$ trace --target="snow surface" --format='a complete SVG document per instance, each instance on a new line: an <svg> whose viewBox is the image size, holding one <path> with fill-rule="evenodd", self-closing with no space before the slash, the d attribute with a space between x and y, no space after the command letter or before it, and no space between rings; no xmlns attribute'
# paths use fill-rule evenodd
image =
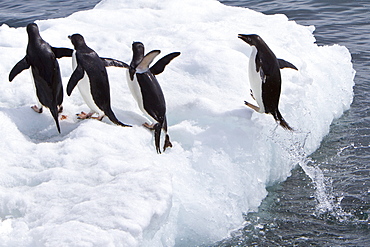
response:
<svg viewBox="0 0 370 247"><path fill-rule="evenodd" d="M343 46L317 46L313 35L314 27L305 27L288 20L285 15L265 15L245 8L229 7L214 0L104 0L92 10L79 12L66 18L38 21L42 37L54 47L72 47L67 35L81 33L90 47L103 57L112 57L129 63L131 59L131 45L134 40L144 42L147 51L160 49L163 55L180 50L181 55L172 61L158 77L166 98L169 133L174 146L161 155L156 154L152 133L141 126L146 120L127 88L124 68L108 68L111 86L112 108L120 120L135 127L129 128L118 127L108 120L76 120L75 113L89 110L77 90L63 100L66 118L60 121L62 134L58 134L50 113L37 114L30 108L36 101L29 73L21 72L11 84L7 78L12 67L25 55L27 36L25 28L10 28L5 24L0 27L0 76L2 80L0 96L0 167L0 246L191 246L210 243L226 237L231 230L242 226L244 213L256 210L267 193L266 186L285 180L297 161L297 157L313 152L328 132L331 122L349 108L353 97L354 72L349 51ZM283 81L280 110L287 121L296 131L292 133L277 126L271 115L256 113L244 105L244 99L252 103L247 70L250 47L236 36L240 33L255 33L261 36L278 57L293 63L299 70L284 69L281 76ZM60 63L65 88L72 71L70 58L61 58Z"/></svg>

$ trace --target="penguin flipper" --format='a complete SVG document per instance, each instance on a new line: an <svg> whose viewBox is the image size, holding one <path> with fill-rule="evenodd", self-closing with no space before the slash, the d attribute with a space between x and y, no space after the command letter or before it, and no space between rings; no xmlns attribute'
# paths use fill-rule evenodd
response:
<svg viewBox="0 0 370 247"><path fill-rule="evenodd" d="M83 70L82 66L78 65L75 70L72 74L69 80L67 87L67 95L70 96L73 90L79 81L83 78L84 74L84 70Z"/></svg>
<svg viewBox="0 0 370 247"><path fill-rule="evenodd" d="M293 64L282 59L277 59L278 61L279 67L280 69L287 68L291 68L297 70L298 70Z"/></svg>
<svg viewBox="0 0 370 247"><path fill-rule="evenodd" d="M14 77L20 73L24 70L29 68L30 66L30 65L27 61L26 56L16 64L12 69L9 75L9 81L11 82L14 78Z"/></svg>
<svg viewBox="0 0 370 247"><path fill-rule="evenodd" d="M150 69L151 72L155 75L157 75L163 72L165 68L165 66L169 64L172 60L173 59L181 54L180 52L174 52L165 56L156 62Z"/></svg>
<svg viewBox="0 0 370 247"><path fill-rule="evenodd" d="M254 105L246 101L244 101L245 105L246 105L257 112L261 112L261 111L260 107Z"/></svg>
<svg viewBox="0 0 370 247"><path fill-rule="evenodd" d="M262 83L263 84L266 82L267 78L266 74L265 74L263 69L262 68L259 70L260 76Z"/></svg>
<svg viewBox="0 0 370 247"><path fill-rule="evenodd" d="M68 57L72 57L73 51L73 49L67 48L61 48L51 47L52 50L56 57L57 58Z"/></svg>
<svg viewBox="0 0 370 247"><path fill-rule="evenodd" d="M150 64L154 59L160 52L160 50L153 50L144 56L144 57L140 63L137 67L137 70L144 71L146 71L149 67Z"/></svg>
<svg viewBox="0 0 370 247"><path fill-rule="evenodd" d="M127 68L131 67L127 64L121 61L115 59L109 58L101 58L105 66L105 67L109 67L113 66L114 67L119 67Z"/></svg>

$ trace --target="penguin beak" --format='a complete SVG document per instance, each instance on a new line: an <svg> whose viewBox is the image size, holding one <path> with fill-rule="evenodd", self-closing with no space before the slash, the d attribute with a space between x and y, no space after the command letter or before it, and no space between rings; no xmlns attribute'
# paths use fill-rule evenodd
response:
<svg viewBox="0 0 370 247"><path fill-rule="evenodd" d="M250 37L248 37L249 35L242 34L238 34L238 38L239 38L245 42L250 45L252 45Z"/></svg>
<svg viewBox="0 0 370 247"><path fill-rule="evenodd" d="M242 39L244 42L246 38L245 35L241 34L238 34L238 38Z"/></svg>
<svg viewBox="0 0 370 247"><path fill-rule="evenodd" d="M68 37L71 41L71 35L70 35Z"/></svg>

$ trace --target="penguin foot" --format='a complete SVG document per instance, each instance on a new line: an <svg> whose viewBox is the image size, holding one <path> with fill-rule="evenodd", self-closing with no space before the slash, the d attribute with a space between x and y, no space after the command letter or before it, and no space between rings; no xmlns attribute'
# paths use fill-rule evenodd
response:
<svg viewBox="0 0 370 247"><path fill-rule="evenodd" d="M87 114L84 112L79 113L81 114L75 114L77 115L77 119L83 119L81 120L86 119L87 119L91 118L92 114L91 113Z"/></svg>
<svg viewBox="0 0 370 247"><path fill-rule="evenodd" d="M95 119L101 121L103 120L101 119L103 119L105 115L101 115L103 116L94 117L90 117L90 118Z"/></svg>
<svg viewBox="0 0 370 247"><path fill-rule="evenodd" d="M154 125L156 124L151 124L151 125L146 122L142 125L145 127L149 129L150 130L154 130Z"/></svg>
<svg viewBox="0 0 370 247"><path fill-rule="evenodd" d="M59 106L58 107L58 113L62 113L63 111L63 106L61 105Z"/></svg>
<svg viewBox="0 0 370 247"><path fill-rule="evenodd" d="M163 148L163 152L164 151L169 147L172 148L172 143L170 141L169 136L170 135L166 134L165 141Z"/></svg>
<svg viewBox="0 0 370 247"><path fill-rule="evenodd" d="M246 101L245 100L245 105L246 105L254 110L258 112L260 112L260 108Z"/></svg>
<svg viewBox="0 0 370 247"><path fill-rule="evenodd" d="M43 112L43 108L42 105L39 109L39 107L35 105L31 107L34 111L38 113L42 113Z"/></svg>

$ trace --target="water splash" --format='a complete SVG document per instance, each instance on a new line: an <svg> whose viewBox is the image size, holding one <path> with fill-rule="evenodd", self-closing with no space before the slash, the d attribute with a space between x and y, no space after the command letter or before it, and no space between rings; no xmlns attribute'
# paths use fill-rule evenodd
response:
<svg viewBox="0 0 370 247"><path fill-rule="evenodd" d="M310 133L286 133L278 128L271 130L269 134L265 136L265 142L272 141L280 147L279 154L288 158L292 165L299 169L292 169L295 179L288 179L285 183L289 183L284 186L276 184L269 190L269 194L262 203L259 208L258 212L251 212L244 215L245 222L241 227L230 232L228 238L215 243L214 247L258 246L283 246L316 244L325 243L326 239L324 232L330 231L326 223L335 228L337 226L352 225L353 227L366 228L366 227L353 212L347 212L341 207L342 200L346 200L346 197L336 195L333 184L334 179L328 175L328 171L324 169L328 164L320 162L309 156L305 150L305 146ZM299 186L294 189L295 193L289 194L292 190L286 191L281 189L286 186ZM308 232L307 229L311 229L316 226L317 232ZM339 234L331 233L339 239L344 236ZM287 229L291 229L294 226L294 235L291 234L291 230L287 233ZM299 185L293 180L302 180ZM307 205L300 205L303 199ZM320 236L316 236L319 231Z"/></svg>
<svg viewBox="0 0 370 247"><path fill-rule="evenodd" d="M326 176L320 166L321 164L308 156L305 150L305 145L310 133L292 133L289 138L282 138L275 130L273 136L271 136L275 143L278 143L280 147L284 150L285 154L293 164L299 165L307 176L310 178L314 186L315 193L314 194L317 203L315 211L313 215L319 218L324 218L341 222L349 220L353 218L351 214L346 212L342 209L340 204L342 197L336 197L333 187L333 182L332 178ZM302 135L304 136L303 141L302 140Z"/></svg>

